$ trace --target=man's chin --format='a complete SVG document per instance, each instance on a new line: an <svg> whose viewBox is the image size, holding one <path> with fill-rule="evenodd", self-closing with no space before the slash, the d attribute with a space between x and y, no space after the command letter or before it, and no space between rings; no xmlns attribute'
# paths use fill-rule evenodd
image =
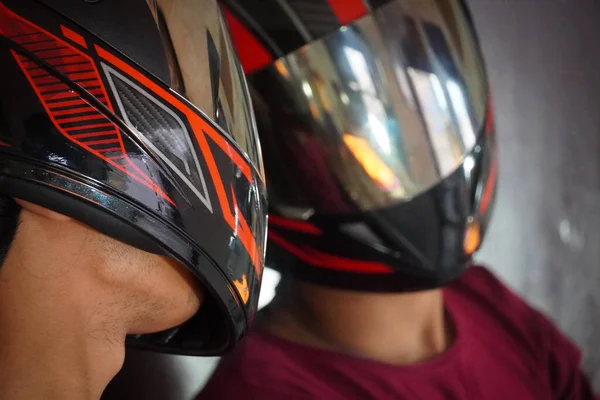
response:
<svg viewBox="0 0 600 400"><path fill-rule="evenodd" d="M193 317L198 311L201 303L197 301L195 306L189 304L179 307L166 308L158 312L155 310L155 315L147 315L143 318L139 318L135 326L127 333L132 334L148 334L160 332L177 327L183 324Z"/></svg>

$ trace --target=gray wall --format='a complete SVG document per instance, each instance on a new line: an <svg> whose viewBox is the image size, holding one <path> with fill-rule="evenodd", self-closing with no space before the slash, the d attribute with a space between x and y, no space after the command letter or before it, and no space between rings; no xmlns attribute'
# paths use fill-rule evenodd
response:
<svg viewBox="0 0 600 400"><path fill-rule="evenodd" d="M487 61L495 100L500 147L500 187L495 219L480 258L493 268L507 283L533 304L547 313L584 351L586 368L600 392L600 209L600 41L600 2L592 0L470 0ZM112 388L109 398L155 399L159 398L186 399L203 384L215 361L211 360L172 357L130 352L124 371Z"/></svg>
<svg viewBox="0 0 600 400"><path fill-rule="evenodd" d="M582 349L585 355L584 365L595 385L596 390L600 391L600 58L600 2L591 0L470 0L488 65L495 100L500 149L500 188L495 218L480 256L514 288L533 304L551 316L558 324Z"/></svg>

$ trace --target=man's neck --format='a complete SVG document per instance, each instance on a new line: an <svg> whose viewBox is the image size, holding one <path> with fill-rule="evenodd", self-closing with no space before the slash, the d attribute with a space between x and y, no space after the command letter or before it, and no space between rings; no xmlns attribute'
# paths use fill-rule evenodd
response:
<svg viewBox="0 0 600 400"><path fill-rule="evenodd" d="M3 400L24 399L98 399L107 384L119 370L123 362L125 330L110 312L112 304L106 304L105 288L98 288L84 272L86 265L76 263L77 258L64 257L64 264L59 268L50 268L54 254L45 259L20 248L20 243L15 243L14 248L0 271L0 396Z"/></svg>
<svg viewBox="0 0 600 400"><path fill-rule="evenodd" d="M87 313L74 301L61 301L59 295L49 299L47 288L36 292L44 294L44 298L38 297L34 288L22 288L15 281L0 283L0 332L0 396L3 400L22 399L98 399L104 388L121 367L124 355L123 335L116 335L111 326L103 326L99 323L103 316ZM66 292L73 295L73 289Z"/></svg>
<svg viewBox="0 0 600 400"><path fill-rule="evenodd" d="M445 312L441 290L400 294L366 293L333 289L301 282L296 282L292 290L286 290L284 294L278 294L272 306L267 310L259 321L261 327L279 336L308 346L335 350L378 361L397 365L418 363L434 357L442 353L451 345L453 338L452 327Z"/></svg>

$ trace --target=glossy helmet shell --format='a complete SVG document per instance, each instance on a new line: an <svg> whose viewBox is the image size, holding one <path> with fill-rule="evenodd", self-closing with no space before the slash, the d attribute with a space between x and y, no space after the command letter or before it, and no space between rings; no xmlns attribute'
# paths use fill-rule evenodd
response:
<svg viewBox="0 0 600 400"><path fill-rule="evenodd" d="M122 2L106 1L93 2L58 0L4 0L0 2L0 67L3 78L0 83L0 193L23 199L77 219L103 233L142 250L174 258L194 273L207 293L205 303L193 320L166 332L129 338L129 344L168 352L205 355L223 353L242 337L256 310L263 264L266 226L265 190L260 155L246 84L216 2L209 0L192 1L130 0L124 12Z"/></svg>
<svg viewBox="0 0 600 400"><path fill-rule="evenodd" d="M463 1L407 0L379 1L343 0L262 2L258 0L223 0L222 5L248 79L264 153L270 208L267 265L319 284L365 291L412 291L441 287L461 275L482 242L493 206L497 172L491 102L484 65L471 17Z"/></svg>

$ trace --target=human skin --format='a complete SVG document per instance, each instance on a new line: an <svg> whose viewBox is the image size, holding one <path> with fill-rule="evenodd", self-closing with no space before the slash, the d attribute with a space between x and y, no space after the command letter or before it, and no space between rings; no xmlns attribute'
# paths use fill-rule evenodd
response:
<svg viewBox="0 0 600 400"><path fill-rule="evenodd" d="M296 280L292 278L283 278L288 281L280 286L274 302L260 317L257 322L263 328L283 338L309 346L342 352L373 360L396 365L407 365L421 362L441 354L451 346L453 339L453 327L445 311L442 293L439 289L435 290L407 293L370 293L330 288Z"/></svg>
<svg viewBox="0 0 600 400"><path fill-rule="evenodd" d="M179 325L195 314L202 302L202 292L190 272L173 260L139 250L108 237L75 220L27 202L19 201L22 208L17 234L0 272L0 396L3 400L26 399L98 399L105 387L121 368L125 352L125 336L129 334L157 332Z"/></svg>

